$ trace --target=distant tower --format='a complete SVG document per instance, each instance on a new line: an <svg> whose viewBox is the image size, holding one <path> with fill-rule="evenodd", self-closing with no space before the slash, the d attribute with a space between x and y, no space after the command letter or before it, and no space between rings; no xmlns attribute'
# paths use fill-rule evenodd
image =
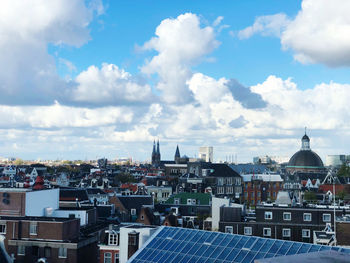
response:
<svg viewBox="0 0 350 263"><path fill-rule="evenodd" d="M156 159L156 147L155 140L153 144L152 157L152 165L155 165Z"/></svg>
<svg viewBox="0 0 350 263"><path fill-rule="evenodd" d="M178 164L180 160L180 153L178 145L177 145L175 154L174 159L175 163Z"/></svg>
<svg viewBox="0 0 350 263"><path fill-rule="evenodd" d="M302 138L302 145L301 150L305 150L309 151L311 150L310 147L310 140L306 133L306 126L305 128L305 134Z"/></svg>
<svg viewBox="0 0 350 263"><path fill-rule="evenodd" d="M160 165L160 161L161 157L159 145L159 139L156 146L155 140L153 144L152 159L152 165L154 166L158 166Z"/></svg>

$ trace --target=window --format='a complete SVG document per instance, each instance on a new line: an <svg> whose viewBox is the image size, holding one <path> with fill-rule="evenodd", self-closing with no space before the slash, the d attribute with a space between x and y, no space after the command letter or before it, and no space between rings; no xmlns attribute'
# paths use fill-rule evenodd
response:
<svg viewBox="0 0 350 263"><path fill-rule="evenodd" d="M44 250L44 257L49 258L51 257L51 248L49 247L45 247Z"/></svg>
<svg viewBox="0 0 350 263"><path fill-rule="evenodd" d="M272 217L272 212L270 211L266 211L265 214L265 220L270 220L274 217Z"/></svg>
<svg viewBox="0 0 350 263"><path fill-rule="evenodd" d="M135 216L136 214L136 209L131 209L131 215Z"/></svg>
<svg viewBox="0 0 350 263"><path fill-rule="evenodd" d="M233 231L233 227L231 226L226 226L225 229L225 233L231 233L232 235Z"/></svg>
<svg viewBox="0 0 350 263"><path fill-rule="evenodd" d="M271 228L263 228L263 236L267 237L271 237Z"/></svg>
<svg viewBox="0 0 350 263"><path fill-rule="evenodd" d="M1 225L0 223L0 234L6 234L6 223L2 223Z"/></svg>
<svg viewBox="0 0 350 263"><path fill-rule="evenodd" d="M67 248L61 247L60 246L58 253L58 257L61 258L67 258Z"/></svg>
<svg viewBox="0 0 350 263"><path fill-rule="evenodd" d="M289 212L284 212L283 215L283 220L290 221L291 219L291 213Z"/></svg>
<svg viewBox="0 0 350 263"><path fill-rule="evenodd" d="M180 203L180 199L178 198L174 198L174 204L179 205Z"/></svg>
<svg viewBox="0 0 350 263"><path fill-rule="evenodd" d="M17 255L25 255L25 246L18 246L17 249Z"/></svg>
<svg viewBox="0 0 350 263"><path fill-rule="evenodd" d="M32 255L35 256L39 256L39 247L37 246L32 246Z"/></svg>
<svg viewBox="0 0 350 263"><path fill-rule="evenodd" d="M119 253L117 254L115 254L115 263L119 263Z"/></svg>
<svg viewBox="0 0 350 263"><path fill-rule="evenodd" d="M226 188L222 187L218 187L217 190L217 194L224 194L225 193L224 189Z"/></svg>
<svg viewBox="0 0 350 263"><path fill-rule="evenodd" d="M112 254L109 252L105 252L104 255L104 263L112 263Z"/></svg>
<svg viewBox="0 0 350 263"><path fill-rule="evenodd" d="M116 234L109 234L109 245L118 245L118 235Z"/></svg>
<svg viewBox="0 0 350 263"><path fill-rule="evenodd" d="M302 237L305 238L310 238L310 230L308 229L303 229L302 232Z"/></svg>
<svg viewBox="0 0 350 263"><path fill-rule="evenodd" d="M37 235L37 222L30 222L30 235Z"/></svg>
<svg viewBox="0 0 350 263"><path fill-rule="evenodd" d="M282 236L285 237L290 237L291 235L291 230L286 228L285 227L282 231Z"/></svg>
<svg viewBox="0 0 350 263"><path fill-rule="evenodd" d="M311 218L311 213L304 213L303 216L303 220L306 221L311 221L312 217Z"/></svg>
<svg viewBox="0 0 350 263"><path fill-rule="evenodd" d="M323 222L331 222L331 214L323 214Z"/></svg>
<svg viewBox="0 0 350 263"><path fill-rule="evenodd" d="M252 227L244 227L244 235L252 235Z"/></svg>

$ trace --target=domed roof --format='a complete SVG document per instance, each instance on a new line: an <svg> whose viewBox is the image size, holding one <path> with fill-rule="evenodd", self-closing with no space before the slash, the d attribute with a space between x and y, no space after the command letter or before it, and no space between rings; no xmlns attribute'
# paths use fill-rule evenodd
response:
<svg viewBox="0 0 350 263"><path fill-rule="evenodd" d="M322 161L320 157L314 152L310 150L301 150L297 152L290 158L288 165L288 166L299 167L322 167L324 166Z"/></svg>
<svg viewBox="0 0 350 263"><path fill-rule="evenodd" d="M309 137L306 135L306 132L305 134L302 138L302 140L306 140L310 141Z"/></svg>

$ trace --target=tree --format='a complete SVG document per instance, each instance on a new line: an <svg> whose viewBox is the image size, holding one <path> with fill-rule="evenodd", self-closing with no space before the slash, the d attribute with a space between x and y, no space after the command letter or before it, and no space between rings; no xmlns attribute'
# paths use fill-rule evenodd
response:
<svg viewBox="0 0 350 263"><path fill-rule="evenodd" d="M24 161L22 159L18 158L17 158L14 163L14 164L18 166L19 165L23 165L24 163Z"/></svg>
<svg viewBox="0 0 350 263"><path fill-rule="evenodd" d="M350 168L347 164L343 164L340 168L337 173L337 176L344 177L349 177L350 175Z"/></svg>
<svg viewBox="0 0 350 263"><path fill-rule="evenodd" d="M137 181L131 174L127 173L121 173L117 175L116 174L115 179L121 183L136 183Z"/></svg>
<svg viewBox="0 0 350 263"><path fill-rule="evenodd" d="M316 201L317 199L316 194L314 192L310 191L306 191L304 194L304 200L309 201Z"/></svg>

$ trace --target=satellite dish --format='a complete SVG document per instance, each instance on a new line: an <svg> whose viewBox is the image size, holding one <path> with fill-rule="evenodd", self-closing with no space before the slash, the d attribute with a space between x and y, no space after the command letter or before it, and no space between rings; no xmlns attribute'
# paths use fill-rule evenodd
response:
<svg viewBox="0 0 350 263"><path fill-rule="evenodd" d="M7 205L9 205L10 201L7 199L3 199L3 203Z"/></svg>
<svg viewBox="0 0 350 263"><path fill-rule="evenodd" d="M7 193L3 193L3 197L8 198L9 198L10 195Z"/></svg>

